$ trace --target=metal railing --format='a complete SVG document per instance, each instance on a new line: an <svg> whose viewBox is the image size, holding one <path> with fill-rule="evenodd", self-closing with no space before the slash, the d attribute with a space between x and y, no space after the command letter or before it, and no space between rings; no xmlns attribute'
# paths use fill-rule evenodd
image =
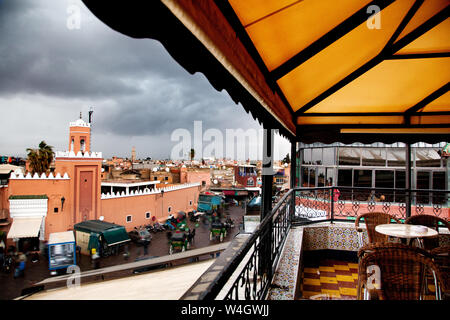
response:
<svg viewBox="0 0 450 320"><path fill-rule="evenodd" d="M405 220L410 216L421 214L435 215L439 217L448 219L449 214L450 192L443 190L426 190L418 189L412 190L385 188L341 187L323 187L321 188L299 188L295 189L295 195L296 201L294 222L299 223L304 223L322 221L354 220L358 215L368 212L381 212L388 213L401 220Z"/></svg>
<svg viewBox="0 0 450 320"><path fill-rule="evenodd" d="M265 299L271 284L287 236L292 225L306 224L327 221L352 221L359 215L366 212L373 212L378 211L392 214L401 219L406 219L408 215L423 214L434 214L445 219L449 219L450 192L442 190L416 190L396 189L333 187L324 187L320 188L297 188L289 190L276 205L270 214L264 219L223 271L219 274L208 291L202 295L202 299L214 299L223 289L226 283L232 280L231 287L225 295L223 299L241 300L260 300Z"/></svg>
<svg viewBox="0 0 450 320"><path fill-rule="evenodd" d="M272 211L259 225L253 233L246 241L227 267L214 281L215 283L206 294L203 295L203 299L214 299L239 267L239 273L233 282L230 289L225 295L224 299L227 300L231 299L236 300L242 299L249 300L263 300L267 293L273 278L285 241L290 230L294 212L294 196L293 190L289 190L276 205Z"/></svg>

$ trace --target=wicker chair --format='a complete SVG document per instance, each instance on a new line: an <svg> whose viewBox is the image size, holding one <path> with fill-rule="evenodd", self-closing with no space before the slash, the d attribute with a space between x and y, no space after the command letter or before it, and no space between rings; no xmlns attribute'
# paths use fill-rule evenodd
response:
<svg viewBox="0 0 450 320"><path fill-rule="evenodd" d="M440 287L443 296L445 300L450 300L450 246L442 246L434 249L430 252L436 265L437 265L440 270L442 278L442 282Z"/></svg>
<svg viewBox="0 0 450 320"><path fill-rule="evenodd" d="M433 274L438 285L443 283L443 278L440 270L433 260L430 253L422 249L401 244L389 243L391 244L370 244L360 249L366 253L359 262L358 287L358 299L370 299L375 296L382 300L418 300L422 299L424 290L424 274L428 269ZM376 271L374 275L368 276L368 270ZM372 279L376 279L376 285L371 285ZM436 299L441 299L437 294Z"/></svg>
<svg viewBox="0 0 450 320"><path fill-rule="evenodd" d="M418 215L412 216L405 220L405 224L419 225L423 225L436 230L439 231L439 223L442 223L444 227L446 227L450 232L450 223L446 220L433 215L428 215L422 214ZM439 247L439 236L434 237L428 237L423 239L424 249L429 250Z"/></svg>
<svg viewBox="0 0 450 320"><path fill-rule="evenodd" d="M409 249L412 248L408 245L403 244L399 243L389 242L377 242L373 243L370 243L365 245L359 249L357 255L359 263L360 263L363 258L368 254L375 252L376 250L403 248ZM363 289L364 287L360 276L358 276L357 298L360 299L363 294ZM372 297L377 295L376 291L371 291L371 292ZM367 291L366 294L370 294Z"/></svg>
<svg viewBox="0 0 450 320"><path fill-rule="evenodd" d="M378 250L397 248L402 248L409 249L412 247L410 246L405 244L390 242L375 242L377 243L372 243L364 245L364 246L359 249L357 254L359 261L366 255L375 251Z"/></svg>
<svg viewBox="0 0 450 320"><path fill-rule="evenodd" d="M358 233L358 239L360 248L364 245L363 240L363 229L359 225L360 220L363 219L366 225L367 233L368 233L369 243L382 242L388 242L388 236L379 233L375 231L375 226L382 224L389 224L393 220L398 223L402 222L390 214L379 212L369 212L371 213L360 214L356 219L355 223L355 227Z"/></svg>

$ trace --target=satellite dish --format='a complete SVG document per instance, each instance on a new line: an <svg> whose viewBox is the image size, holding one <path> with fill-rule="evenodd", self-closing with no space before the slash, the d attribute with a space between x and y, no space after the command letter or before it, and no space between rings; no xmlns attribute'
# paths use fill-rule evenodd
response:
<svg viewBox="0 0 450 320"><path fill-rule="evenodd" d="M100 216L99 219L101 221L105 220L104 219L104 216Z"/></svg>
<svg viewBox="0 0 450 320"><path fill-rule="evenodd" d="M168 168L164 169L167 171L165 172L170 172L170 169Z"/></svg>
<svg viewBox="0 0 450 320"><path fill-rule="evenodd" d="M215 183L213 184L217 184L218 182L218 180L216 178L213 182Z"/></svg>
<svg viewBox="0 0 450 320"><path fill-rule="evenodd" d="M157 172L158 171L157 167L156 167L152 169L153 172Z"/></svg>

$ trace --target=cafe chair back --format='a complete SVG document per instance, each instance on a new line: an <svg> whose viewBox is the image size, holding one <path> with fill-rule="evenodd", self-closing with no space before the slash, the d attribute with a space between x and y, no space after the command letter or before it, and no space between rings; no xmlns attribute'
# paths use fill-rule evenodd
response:
<svg viewBox="0 0 450 320"><path fill-rule="evenodd" d="M442 277L442 282L440 287L442 295L444 300L450 300L450 246L449 245L445 246L442 246L435 248L430 252L432 256L435 263L439 269Z"/></svg>
<svg viewBox="0 0 450 320"><path fill-rule="evenodd" d="M405 224L417 225L421 225L426 226L435 230L439 232L440 223L442 227L447 228L450 232L450 223L446 220L442 218L433 215L421 214L412 216L405 220ZM434 237L428 237L423 240L423 245L426 250L431 250L435 248L439 247L439 236Z"/></svg>
<svg viewBox="0 0 450 320"><path fill-rule="evenodd" d="M385 248L371 244L360 249L369 253L365 254L359 262L358 281L358 289L357 293L358 299L363 299L368 300L376 298L380 300L420 300L424 299L424 294L425 274L428 270L433 276L436 287L439 287L443 282L443 277L440 270L433 260L431 254L422 249L401 244L391 243ZM436 299L440 301L441 297L436 289Z"/></svg>
<svg viewBox="0 0 450 320"><path fill-rule="evenodd" d="M365 213L358 216L355 221L355 227L358 233L358 237L359 247L362 247L364 245L363 236L363 230L359 225L361 220L363 219L365 223L368 236L369 243L384 242L388 242L388 236L379 233L375 231L375 226L382 224L389 224L393 221L398 223L402 222L394 216L387 213L379 212L368 212L370 213Z"/></svg>

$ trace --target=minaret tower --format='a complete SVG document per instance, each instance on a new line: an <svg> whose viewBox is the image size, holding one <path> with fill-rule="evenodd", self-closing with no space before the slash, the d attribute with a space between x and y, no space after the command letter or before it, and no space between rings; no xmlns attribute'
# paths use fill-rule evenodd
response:
<svg viewBox="0 0 450 320"><path fill-rule="evenodd" d="M90 130L91 132L90 124L82 120L82 115L80 111L80 119L74 122L70 122L69 145L69 151L73 151L76 155L80 150L82 153L86 152L90 152Z"/></svg>
<svg viewBox="0 0 450 320"><path fill-rule="evenodd" d="M136 150L134 146L133 145L131 155L131 159L132 163L134 163L136 159Z"/></svg>

